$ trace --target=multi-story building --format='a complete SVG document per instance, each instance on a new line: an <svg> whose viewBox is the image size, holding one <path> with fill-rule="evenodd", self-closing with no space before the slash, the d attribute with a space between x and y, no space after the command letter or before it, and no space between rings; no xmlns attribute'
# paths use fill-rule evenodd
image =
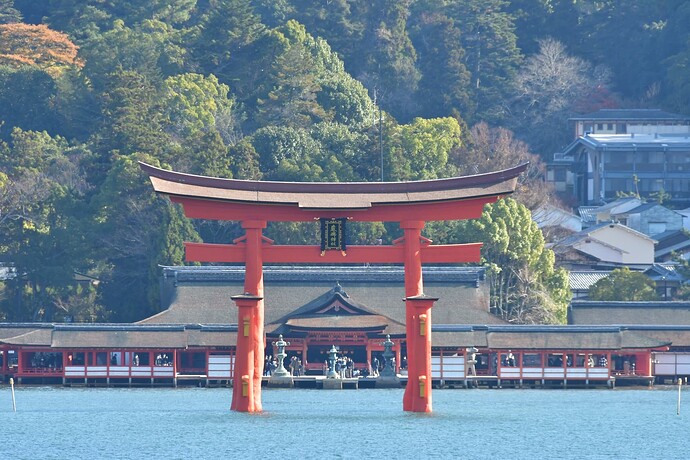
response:
<svg viewBox="0 0 690 460"><path fill-rule="evenodd" d="M548 179L557 183L558 192L573 195L579 205L593 205L605 203L616 199L622 193L634 194L644 197L664 193L667 202L680 207L686 207L690 201L690 134L589 134L579 138L568 146L557 158L558 162L551 169Z"/></svg>
<svg viewBox="0 0 690 460"><path fill-rule="evenodd" d="M574 122L575 132L575 138L589 134L633 134L690 133L690 117L683 115L666 112L659 109L602 109L595 112L576 117L570 118L569 122Z"/></svg>
<svg viewBox="0 0 690 460"><path fill-rule="evenodd" d="M690 204L690 182L687 178L690 174L690 117L649 109L630 110L602 110L585 116L569 119L575 123L576 139L561 152L555 154L552 162L548 165L547 180L553 183L558 193L574 205L597 205L612 201L623 193L635 194L644 197L664 192L669 203L676 207L684 207Z"/></svg>

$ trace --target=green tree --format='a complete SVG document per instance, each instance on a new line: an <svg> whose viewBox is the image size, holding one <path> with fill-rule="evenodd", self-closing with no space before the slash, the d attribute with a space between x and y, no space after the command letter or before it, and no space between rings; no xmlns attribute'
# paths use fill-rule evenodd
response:
<svg viewBox="0 0 690 460"><path fill-rule="evenodd" d="M567 308L571 296L567 273L564 269L555 267L555 258L553 252L545 247L542 234L531 217L531 213L527 208L511 198L507 198L486 206L480 219L468 222L462 222L455 237L455 241L483 241L482 254L482 261L486 264L491 296L490 303L492 310L500 317L510 322L519 323L532 323L561 324L566 322Z"/></svg>
<svg viewBox="0 0 690 460"><path fill-rule="evenodd" d="M461 44L461 33L454 20L443 13L442 2L432 0L428 2L416 2L416 10L410 32L410 36L418 56L418 67L421 73L418 90L415 97L419 105L418 116L427 117L441 117L459 114L464 118L472 118L475 109L471 100L472 96L469 90L471 77L465 65L465 52Z"/></svg>
<svg viewBox="0 0 690 460"><path fill-rule="evenodd" d="M216 129L219 125L233 124L231 120L232 114L233 100L228 97L230 87L219 82L213 74L207 77L199 74L188 73L169 77L164 82L165 109L170 113L169 118L175 132L181 134L185 134L200 130Z"/></svg>
<svg viewBox="0 0 690 460"><path fill-rule="evenodd" d="M81 52L85 61L84 71L90 78L95 89L100 92L109 85L109 75L125 71L133 71L145 76L150 81L158 85L164 76L180 73L184 65L184 49L177 43L180 41L179 32L168 25L159 21L148 20L133 28L126 26L123 20L119 19L113 22L111 29L86 39L82 45Z"/></svg>
<svg viewBox="0 0 690 460"><path fill-rule="evenodd" d="M666 83L664 91L668 105L673 108L682 112L687 110L690 105L690 83L687 77L690 70L690 37L688 37L684 47L680 52L666 59L667 67L666 74L664 79Z"/></svg>
<svg viewBox="0 0 690 460"><path fill-rule="evenodd" d="M472 99L476 107L476 118L466 117L467 120L482 119L495 122L501 120L505 115L502 102L507 100L512 92L512 81L522 57L518 47L513 18L507 11L509 2L505 0L459 0L454 2L448 2L447 15L454 20L457 26L462 32L462 46L465 51L465 65L471 76Z"/></svg>
<svg viewBox="0 0 690 460"><path fill-rule="evenodd" d="M108 76L109 80L109 86L102 96L102 104L103 110L101 135L104 145L100 148L107 151L115 149L126 154L137 152L150 153L159 157L168 150L168 144L163 133L167 115L162 110L161 98L155 84L147 77L134 71L128 71L120 70Z"/></svg>
<svg viewBox="0 0 690 460"><path fill-rule="evenodd" d="M256 12L261 18L263 23L271 27L277 27L286 23L290 19L294 18L295 12L295 8L292 0L252 0L252 4L255 5Z"/></svg>
<svg viewBox="0 0 690 460"><path fill-rule="evenodd" d="M253 180L259 180L263 177L259 165L259 156L247 137L238 142L229 148L229 154L232 172L232 176L238 179Z"/></svg>
<svg viewBox="0 0 690 460"><path fill-rule="evenodd" d="M80 40L99 35L110 28L114 20L120 20L131 26L137 27L148 20L153 20L173 26L177 26L190 20L199 0L151 0L144 2L132 2L93 0L45 0L41 2L31 2L30 9L25 7L27 19L37 22L45 21L58 30L66 31L72 36Z"/></svg>
<svg viewBox="0 0 690 460"><path fill-rule="evenodd" d="M13 68L6 66L0 66L0 138L9 141L13 128L17 127L26 130L48 131L52 134L58 134L60 127L61 118L53 106L58 90L56 82L49 74L42 70L31 66L23 66L19 68Z"/></svg>
<svg viewBox="0 0 690 460"><path fill-rule="evenodd" d="M18 10L14 8L13 0L0 0L0 24L5 24L21 22L22 20L22 15Z"/></svg>
<svg viewBox="0 0 690 460"><path fill-rule="evenodd" d="M278 57L273 66L274 84L273 88L266 97L258 100L259 106L258 116L261 125L284 125L305 128L316 122L329 120L333 118L318 104L317 95L321 90L316 71L316 63L309 49L302 43L297 42L291 45L285 53Z"/></svg>
<svg viewBox="0 0 690 460"><path fill-rule="evenodd" d="M321 150L321 145L309 135L309 131L299 128L270 126L257 130L251 137L251 143L259 156L261 169L264 179L269 180L294 181L320 181L324 170L314 160Z"/></svg>
<svg viewBox="0 0 690 460"><path fill-rule="evenodd" d="M630 99L639 99L652 86L663 78L664 59L675 53L688 35L687 23L690 18L690 9L685 1L673 1L652 2L641 0L629 0L622 2L611 0L597 1L591 0L578 9L579 39L565 43L583 58L599 63L604 63L615 72L616 88ZM621 43L626 43L627 49L634 49L638 59L633 62L618 51ZM587 46L596 42L599 46ZM564 34L563 41L568 37Z"/></svg>
<svg viewBox="0 0 690 460"><path fill-rule="evenodd" d="M361 83L353 78L344 70L342 62L338 61L336 70L325 75L319 81L321 90L317 95L317 101L324 111L332 115L333 121L354 127L371 125L374 121L376 116L376 108L367 91Z"/></svg>
<svg viewBox="0 0 690 460"><path fill-rule="evenodd" d="M367 169L362 167L362 163L366 162L367 152L363 149L367 141L367 136L342 124L330 122L324 122L315 125L309 130L301 128L270 126L257 130L249 139L259 158L264 179L291 181L360 181L367 180L360 174L366 174Z"/></svg>
<svg viewBox="0 0 690 460"><path fill-rule="evenodd" d="M591 286L589 292L589 299L597 301L647 301L660 300L653 281L641 272L632 271L626 267L614 270L606 277L601 279Z"/></svg>
<svg viewBox="0 0 690 460"><path fill-rule="evenodd" d="M294 0L290 1L292 8L288 15L302 23L313 36L324 38L343 59L355 65L356 54L354 44L360 43L363 39L366 26L366 18L368 11L372 6L372 2L353 0L332 0L325 2L315 2L311 0Z"/></svg>
<svg viewBox="0 0 690 460"><path fill-rule="evenodd" d="M310 132L310 136L321 145L315 159L321 166L324 172L322 180L331 182L348 181L361 181L364 179L359 175L358 166L362 162L363 153L362 148L365 142L365 136L350 129L347 125L329 122L324 122L313 126Z"/></svg>
<svg viewBox="0 0 690 460"><path fill-rule="evenodd" d="M224 143L219 133L214 130L205 130L195 132L186 137L181 144L180 148L171 160L171 165L173 169L199 175L232 178L231 159L228 154L228 149Z"/></svg>
<svg viewBox="0 0 690 460"><path fill-rule="evenodd" d="M389 173L391 180L425 180L453 176L455 172L454 168L448 163L450 152L460 146L462 132L459 124L456 119L449 117L444 118L430 119L415 118L410 124L397 126L388 136L387 145Z"/></svg>
<svg viewBox="0 0 690 460"><path fill-rule="evenodd" d="M0 231L3 236L0 246L0 256L4 262L12 262L20 275L9 283L9 288L12 292L13 305L4 305L9 318L15 320L42 320L51 321L56 318L56 310L62 300L74 290L73 273L88 264L88 246L82 239L82 224L85 193L88 189L82 171L82 164L90 159L82 157L83 151L72 149L64 139L50 137L46 132L34 132L15 129L12 135L11 148L0 149L0 165L7 173L2 173L0 222Z"/></svg>
<svg viewBox="0 0 690 460"><path fill-rule="evenodd" d="M239 61L250 57L244 53L249 46L265 33L265 27L261 22L261 18L255 13L250 0L210 0L207 7L200 16L198 26L193 29L191 36L189 47L193 52L193 58L205 72L217 75L226 75L228 67Z"/></svg>
<svg viewBox="0 0 690 460"><path fill-rule="evenodd" d="M170 25L174 25L187 22L197 5L198 0L149 0L141 5L139 2L110 2L110 11L112 15L126 20L129 23L141 23L147 20L157 20Z"/></svg>
<svg viewBox="0 0 690 460"><path fill-rule="evenodd" d="M106 3L100 0L47 0L43 2L33 2L30 10L24 9L24 13L28 22L45 22L56 30L64 31L79 42L98 36L112 26L113 16Z"/></svg>
<svg viewBox="0 0 690 460"><path fill-rule="evenodd" d="M152 191L147 177L139 168L137 159L153 165L160 165L155 158L145 155L117 156L99 193L95 198L94 230L100 249L99 259L103 261L103 269L99 276L102 281L103 302L113 314L113 320L126 322L138 320L157 312L160 304L158 293L159 265L181 265L184 261L184 241L200 241L190 221L184 217L181 208L158 196Z"/></svg>
<svg viewBox="0 0 690 460"><path fill-rule="evenodd" d="M417 54L407 32L407 23L410 11L411 0L375 0L368 11L367 28L358 54L363 66L355 75L369 90L371 94L376 94L376 102L399 119L407 121L415 111L414 97L421 75L416 66Z"/></svg>

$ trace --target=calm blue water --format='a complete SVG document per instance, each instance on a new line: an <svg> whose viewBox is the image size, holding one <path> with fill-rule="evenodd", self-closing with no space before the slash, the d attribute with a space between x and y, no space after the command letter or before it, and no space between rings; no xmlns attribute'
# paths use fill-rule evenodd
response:
<svg viewBox="0 0 690 460"><path fill-rule="evenodd" d="M242 414L229 411L231 389L81 389L54 387L16 388L17 412L13 413L9 386L0 386L0 459L111 459L308 458L390 458L533 459L538 458L581 459L635 459L688 458L690 434L690 389L684 388L681 416L676 415L677 389L617 390L433 390L434 414L413 414L402 411L402 390L288 390L266 389L263 393L264 414Z"/></svg>

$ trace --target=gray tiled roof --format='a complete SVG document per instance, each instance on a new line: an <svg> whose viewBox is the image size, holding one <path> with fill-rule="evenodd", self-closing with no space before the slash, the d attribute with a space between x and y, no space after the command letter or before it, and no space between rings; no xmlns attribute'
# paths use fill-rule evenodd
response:
<svg viewBox="0 0 690 460"><path fill-rule="evenodd" d="M665 134L592 134L585 136L579 137L575 143L579 143L596 149L619 150L641 149L645 148L658 149L663 146L668 150L675 150L686 151L690 146L690 136L687 134L663 133Z"/></svg>
<svg viewBox="0 0 690 460"><path fill-rule="evenodd" d="M263 267L264 282L291 282L320 281L334 283L342 281L355 282L365 281L370 282L401 282L404 278L404 270L402 266L366 266L362 265L318 266L291 266L267 265ZM178 282L242 282L244 278L244 266L170 266L162 267L164 279L172 279ZM428 266L423 268L424 282L476 283L484 279L485 267L450 267Z"/></svg>
<svg viewBox="0 0 690 460"><path fill-rule="evenodd" d="M624 327L618 326L567 326L527 325L463 326L442 325L432 327L432 341L434 346L453 346L464 347L475 346L481 348L539 350L572 350L576 349L595 350L641 349L667 346L670 341L664 339L662 334L657 337L650 337L646 331L631 331Z"/></svg>
<svg viewBox="0 0 690 460"><path fill-rule="evenodd" d="M474 346L481 348L534 350L565 350L586 349L590 350L643 349L664 347L672 343L676 347L690 346L690 326L618 325L567 326L533 325L475 325L437 324L432 326L432 346L464 348ZM65 349L164 349L187 349L195 347L230 347L236 344L236 328L231 326L175 325L146 326L136 325L110 325L96 324L63 327L56 325L49 328L41 327L17 337L1 342L20 345L49 346ZM45 341L52 331L52 343Z"/></svg>
<svg viewBox="0 0 690 460"><path fill-rule="evenodd" d="M46 346L50 346L52 341L52 328L38 328L23 333L19 335L2 339L3 343L8 343L14 345L25 345Z"/></svg>
<svg viewBox="0 0 690 460"><path fill-rule="evenodd" d="M622 121L630 120L649 121L690 121L690 116L667 112L659 109L601 109L597 111L571 118L568 120L579 121L597 120Z"/></svg>
<svg viewBox="0 0 690 460"><path fill-rule="evenodd" d="M590 287L598 281L610 275L610 271L569 271L569 281L571 290L589 290Z"/></svg>
<svg viewBox="0 0 690 460"><path fill-rule="evenodd" d="M600 207L594 206L578 206L578 212L583 222L592 222L592 223L596 222L596 210Z"/></svg>
<svg viewBox="0 0 690 460"><path fill-rule="evenodd" d="M690 326L690 302L609 302L587 301L572 301L570 308L570 316L572 324L579 325L591 324L610 325L647 325L651 326L672 325L683 325Z"/></svg>
<svg viewBox="0 0 690 460"><path fill-rule="evenodd" d="M595 215L598 213L602 213L616 208L620 206L629 202L637 202L641 203L641 199L634 197L623 197L597 207L594 207L594 211Z"/></svg>
<svg viewBox="0 0 690 460"><path fill-rule="evenodd" d="M350 300L366 307L372 311L401 323L405 323L404 286L404 272L402 267L354 267L265 267L264 298L266 324L272 324L328 292L338 283L348 293ZM175 323L227 324L237 322L237 309L229 297L243 293L243 267L165 267L164 297L168 299L169 308L154 316L143 320L140 324ZM488 286L483 281L484 269L476 267L426 267L423 276L425 293L439 298L433 309L433 319L441 323L488 324L500 324L505 322L488 312Z"/></svg>
<svg viewBox="0 0 690 460"><path fill-rule="evenodd" d="M690 246L690 237L686 231L680 230L670 230L654 236L658 242L655 246L655 251L659 256L659 253L670 252L673 250L678 250L686 248Z"/></svg>
<svg viewBox="0 0 690 460"><path fill-rule="evenodd" d="M0 340L19 336L38 329L45 329L52 330L54 324L50 323L0 323Z"/></svg>

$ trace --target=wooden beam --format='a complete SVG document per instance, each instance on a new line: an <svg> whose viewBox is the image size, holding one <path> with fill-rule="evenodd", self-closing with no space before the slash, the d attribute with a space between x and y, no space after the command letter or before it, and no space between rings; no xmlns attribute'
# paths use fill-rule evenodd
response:
<svg viewBox="0 0 690 460"><path fill-rule="evenodd" d="M475 219L480 217L485 204L497 201L501 196L489 196L455 201L389 205L376 205L369 208L340 210L325 210L304 209L291 205L268 205L218 201L175 196L170 196L171 201L182 204L186 217L213 220L237 221L252 220L298 222L307 222L323 218L347 218L354 221L371 222L398 222L408 220L412 217L416 220L427 221L439 221Z"/></svg>
<svg viewBox="0 0 690 460"><path fill-rule="evenodd" d="M347 263L404 263L403 246L349 246L344 255L339 251L327 251L322 254L319 246L283 245L265 245L262 249L262 258L264 263L301 263L324 264ZM192 262L245 263L245 244L218 244L185 242L186 260ZM479 262L482 243L471 243L467 244L432 245L421 248L422 263L458 263Z"/></svg>

